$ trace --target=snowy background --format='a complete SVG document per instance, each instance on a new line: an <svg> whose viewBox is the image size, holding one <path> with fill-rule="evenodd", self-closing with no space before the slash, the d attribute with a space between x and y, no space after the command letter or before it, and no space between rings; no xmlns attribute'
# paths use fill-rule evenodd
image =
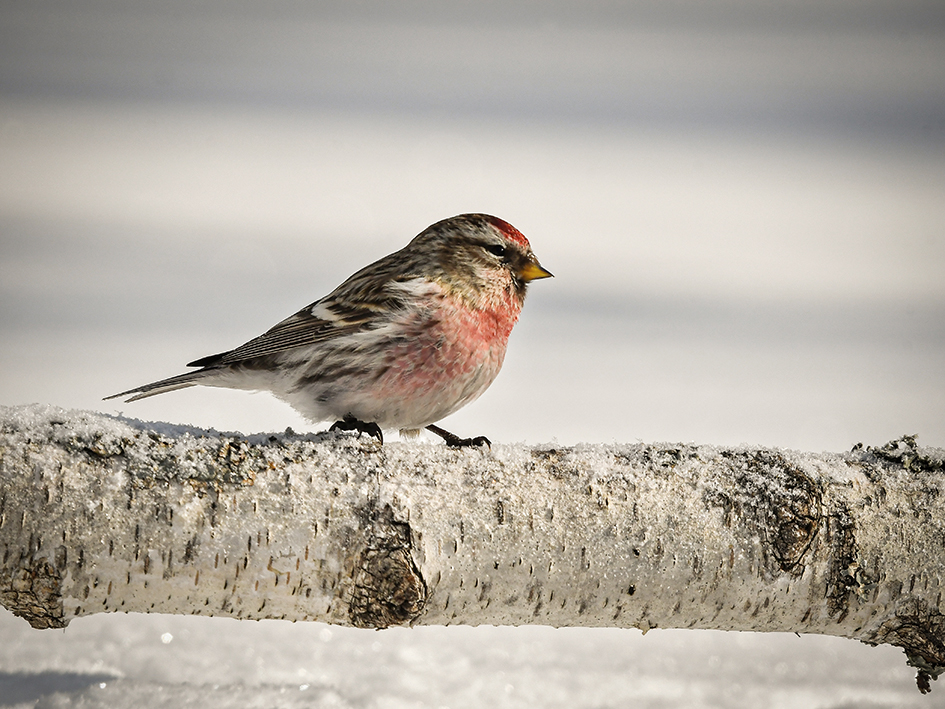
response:
<svg viewBox="0 0 945 709"><path fill-rule="evenodd" d="M533 283L501 376L481 400L446 421L448 429L505 442L691 441L837 451L917 432L921 444L945 443L945 4L918 0L550 2L106 2L16 2L0 5L0 404L40 402L229 430L318 430L268 395L194 389L127 405L100 401L105 395L182 371L184 362L238 345L328 291L361 266L400 247L431 222L465 211L492 212L522 229L555 279ZM926 707L940 704L943 686L920 698L900 652L831 638L698 632L520 628L432 628L373 632L313 625L154 616L101 616L75 620L66 631L38 632L0 610L0 706L596 707Z"/></svg>

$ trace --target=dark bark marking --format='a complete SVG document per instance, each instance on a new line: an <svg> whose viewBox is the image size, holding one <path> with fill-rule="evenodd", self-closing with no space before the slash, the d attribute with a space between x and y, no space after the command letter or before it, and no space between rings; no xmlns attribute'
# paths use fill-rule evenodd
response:
<svg viewBox="0 0 945 709"><path fill-rule="evenodd" d="M733 467L737 466L735 473L735 493L719 489L706 490L703 500L707 507L722 507L725 525L743 525L760 532L767 569L775 574L784 573L799 576L804 572L804 558L815 540L822 518L822 498L819 486L802 471L794 467L777 451L758 450L740 454L722 454L732 459Z"/></svg>
<svg viewBox="0 0 945 709"><path fill-rule="evenodd" d="M4 580L0 585L0 604L16 615L23 618L35 629L64 628L69 624L65 621L61 593L61 576L59 570L47 561L45 556L37 559L25 560L19 568L13 569L8 581Z"/></svg>
<svg viewBox="0 0 945 709"><path fill-rule="evenodd" d="M900 647L905 651L908 665L918 670L916 681L920 692L924 694L931 690L930 681L937 679L945 670L945 616L918 599L910 599L898 608L895 616L884 623L868 642L868 644L881 644L885 643Z"/></svg>
<svg viewBox="0 0 945 709"><path fill-rule="evenodd" d="M371 507L365 510L363 516L366 528L371 530L366 546L359 554L352 577L354 586L349 604L349 616L353 625L366 628L384 628L394 625L408 624L419 616L425 607L427 596L427 586L411 556L412 532L408 523L395 520L393 510L387 505L381 510Z"/></svg>

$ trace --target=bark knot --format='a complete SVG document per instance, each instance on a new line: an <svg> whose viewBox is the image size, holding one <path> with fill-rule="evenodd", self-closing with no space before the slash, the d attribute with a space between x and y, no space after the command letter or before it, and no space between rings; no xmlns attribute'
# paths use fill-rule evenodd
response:
<svg viewBox="0 0 945 709"><path fill-rule="evenodd" d="M34 629L65 628L69 623L64 619L63 604L61 594L61 577L57 568L48 562L45 557L25 561L19 567L12 570L9 583L0 583L0 603L14 614L25 619Z"/></svg>
<svg viewBox="0 0 945 709"><path fill-rule="evenodd" d="M758 450L739 455L730 454L732 464L738 467L735 472L736 485L734 494L721 489L708 490L703 498L706 505L722 507L727 526L740 521L760 530L764 545L764 553L774 571L799 575L804 572L804 559L816 537L822 516L822 496L817 483L775 451Z"/></svg>
<svg viewBox="0 0 945 709"><path fill-rule="evenodd" d="M938 678L945 670L945 616L918 599L910 599L898 608L894 617L884 623L869 642L873 644L886 643L900 647L905 651L908 664L918 670L916 679L919 690L924 694L930 691L930 681Z"/></svg>
<svg viewBox="0 0 945 709"><path fill-rule="evenodd" d="M371 536L357 560L353 578L354 586L349 607L349 614L354 627L381 628L409 623L418 617L423 610L427 596L427 587L412 557L411 529L408 523L395 520L391 507L387 505L381 510L372 509L366 512L367 521L371 524Z"/></svg>

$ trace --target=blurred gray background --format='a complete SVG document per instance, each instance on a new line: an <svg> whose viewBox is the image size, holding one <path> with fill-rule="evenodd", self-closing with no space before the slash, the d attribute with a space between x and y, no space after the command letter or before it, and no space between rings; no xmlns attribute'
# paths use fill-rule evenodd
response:
<svg viewBox="0 0 945 709"><path fill-rule="evenodd" d="M482 399L443 423L449 429L502 442L692 441L838 451L911 433L928 445L945 445L945 3L903 0L568 2L9 2L0 14L0 405L40 402L229 430L320 430L268 395L194 389L125 405L101 397L182 370L188 360L234 347L332 289L357 268L400 247L431 222L468 210L492 212L521 228L556 279L534 283L500 377ZM290 700L305 706L476 706L485 699L503 706L868 707L933 706L917 695L900 653L828 639L704 633L459 629L384 633L188 618L106 617L77 620L64 634L38 634L4 611L0 622L0 706L33 702L57 688L61 702L142 706L171 690L182 705L261 702L289 685L320 689ZM286 642L297 650L279 666L247 660L246 647L275 654ZM215 671L193 670L207 656Z"/></svg>

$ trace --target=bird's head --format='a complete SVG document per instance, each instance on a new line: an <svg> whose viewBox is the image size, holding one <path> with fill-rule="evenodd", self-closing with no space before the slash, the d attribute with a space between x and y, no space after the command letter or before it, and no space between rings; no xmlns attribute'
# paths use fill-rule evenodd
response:
<svg viewBox="0 0 945 709"><path fill-rule="evenodd" d="M508 302L510 297L521 307L529 281L553 276L537 260L526 237L512 225L494 216L483 214L462 214L433 224L415 238L411 245L429 251L436 261L436 276L456 294L467 299L474 305L488 306L496 302Z"/></svg>

